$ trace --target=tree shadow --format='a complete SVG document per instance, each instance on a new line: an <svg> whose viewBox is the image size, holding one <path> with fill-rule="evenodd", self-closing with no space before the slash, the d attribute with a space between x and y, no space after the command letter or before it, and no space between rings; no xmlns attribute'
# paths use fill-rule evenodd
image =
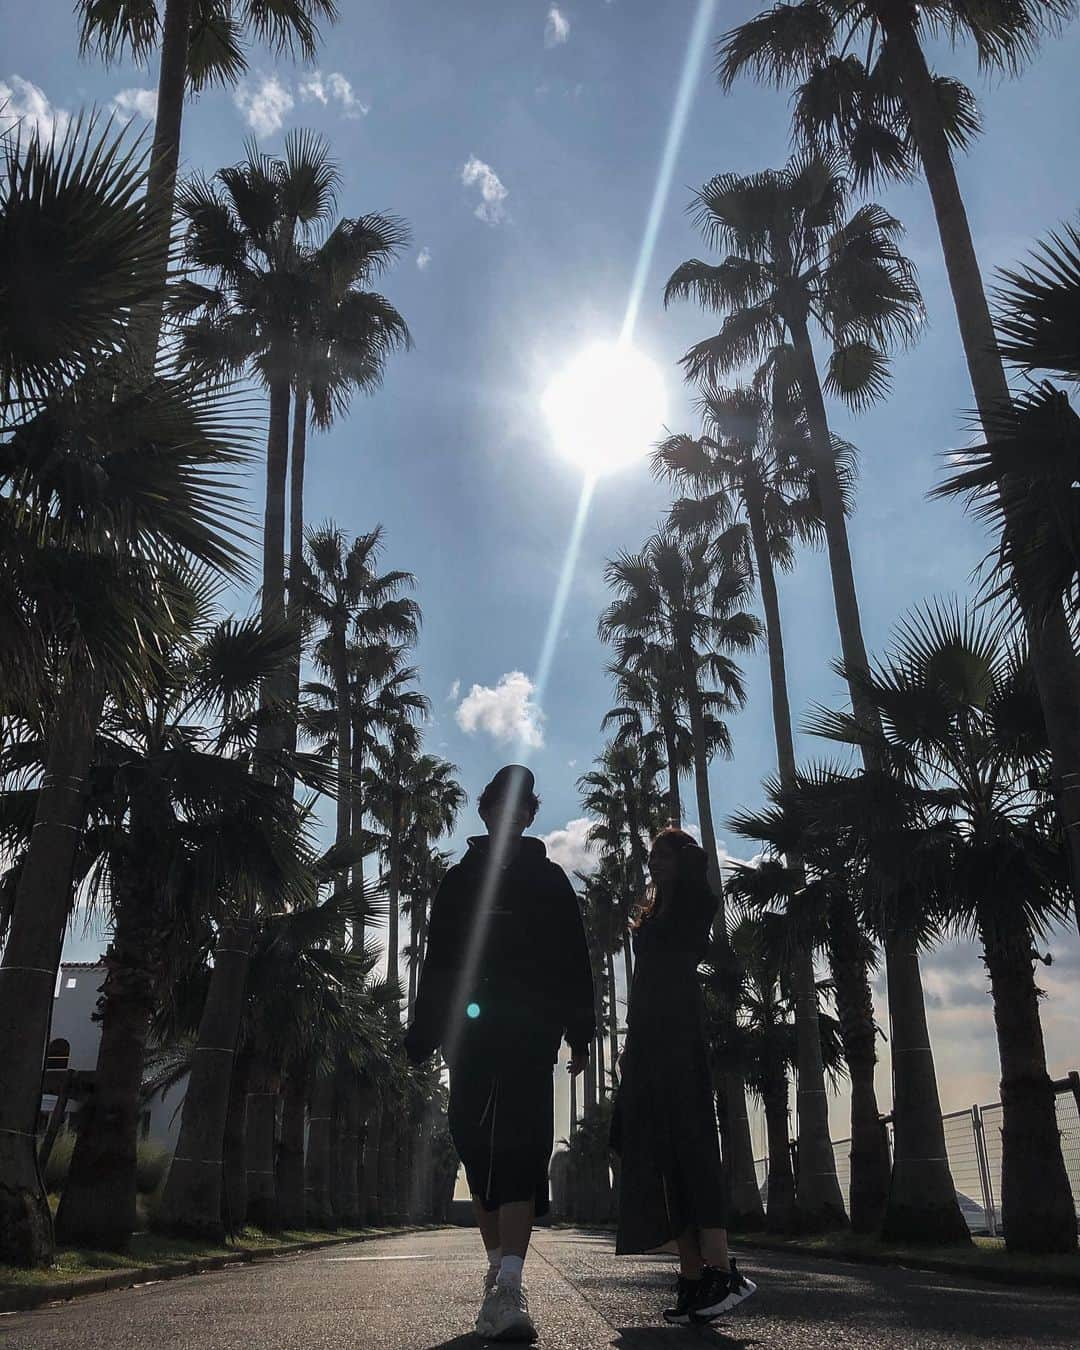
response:
<svg viewBox="0 0 1080 1350"><path fill-rule="evenodd" d="M749 1350L764 1343L754 1338L748 1339L739 1335L727 1333L721 1326L677 1326L661 1325L657 1326L617 1328L610 1344L615 1350L666 1350L689 1345L716 1350Z"/></svg>

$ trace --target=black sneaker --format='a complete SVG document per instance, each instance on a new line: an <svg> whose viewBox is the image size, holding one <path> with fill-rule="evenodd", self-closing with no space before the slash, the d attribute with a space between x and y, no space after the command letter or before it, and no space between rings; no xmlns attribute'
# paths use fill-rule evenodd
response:
<svg viewBox="0 0 1080 1350"><path fill-rule="evenodd" d="M728 1272L706 1266L698 1297L689 1311L692 1321L708 1322L730 1311L755 1293L757 1286L737 1269L735 1260L731 1258Z"/></svg>
<svg viewBox="0 0 1080 1350"><path fill-rule="evenodd" d="M665 1321L672 1324L683 1325L689 1324L692 1310L700 1299L705 1285L704 1279L692 1280L679 1274L676 1284L676 1299L675 1306L664 1309L663 1316Z"/></svg>

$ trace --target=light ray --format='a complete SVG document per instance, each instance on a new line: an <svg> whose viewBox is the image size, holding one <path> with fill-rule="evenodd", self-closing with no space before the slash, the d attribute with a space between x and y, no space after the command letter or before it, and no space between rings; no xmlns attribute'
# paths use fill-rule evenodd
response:
<svg viewBox="0 0 1080 1350"><path fill-rule="evenodd" d="M620 343L630 344L636 324L675 167L698 80L715 9L715 0L699 0L698 6L687 47L683 68L635 271L620 337Z"/></svg>
<svg viewBox="0 0 1080 1350"><path fill-rule="evenodd" d="M715 0L699 0L687 47L683 67L620 334L619 344L630 344L636 324L673 175L701 66L715 7ZM509 855L511 839L506 830L496 830L491 837L483 882L462 965L456 981L444 1037L444 1055L451 1067L467 1020L478 1024L484 1017L483 997L474 989L499 877ZM585 476L542 644L534 681L534 696L539 707L546 692L597 480L592 475ZM522 740L515 749L519 760L526 747Z"/></svg>

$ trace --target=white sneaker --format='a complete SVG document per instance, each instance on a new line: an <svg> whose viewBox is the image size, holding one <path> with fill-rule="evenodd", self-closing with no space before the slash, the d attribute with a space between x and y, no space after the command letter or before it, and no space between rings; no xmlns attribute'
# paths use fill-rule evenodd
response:
<svg viewBox="0 0 1080 1350"><path fill-rule="evenodd" d="M492 1319L498 1267L489 1267L484 1277L482 1300L482 1304L477 1316L475 1327L476 1334L484 1339L492 1335Z"/></svg>
<svg viewBox="0 0 1080 1350"><path fill-rule="evenodd" d="M485 1330L479 1333L489 1339L499 1341L534 1341L537 1337L537 1330L529 1312L527 1298L521 1284L507 1282L496 1285L489 1300L486 1300L482 1314L486 1311Z"/></svg>

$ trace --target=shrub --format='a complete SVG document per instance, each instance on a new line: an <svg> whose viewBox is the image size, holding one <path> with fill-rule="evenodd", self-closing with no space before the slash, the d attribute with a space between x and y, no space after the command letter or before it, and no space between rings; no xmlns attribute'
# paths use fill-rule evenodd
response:
<svg viewBox="0 0 1080 1350"><path fill-rule="evenodd" d="M44 1168L43 1175L46 1190L51 1193L60 1193L65 1183L71 1163L76 1137L74 1131L65 1125L57 1134L49 1157Z"/></svg>
<svg viewBox="0 0 1080 1350"><path fill-rule="evenodd" d="M167 1149L148 1140L139 1140L137 1147L136 1189L139 1194L150 1195L157 1191L163 1180L169 1164L170 1155Z"/></svg>

